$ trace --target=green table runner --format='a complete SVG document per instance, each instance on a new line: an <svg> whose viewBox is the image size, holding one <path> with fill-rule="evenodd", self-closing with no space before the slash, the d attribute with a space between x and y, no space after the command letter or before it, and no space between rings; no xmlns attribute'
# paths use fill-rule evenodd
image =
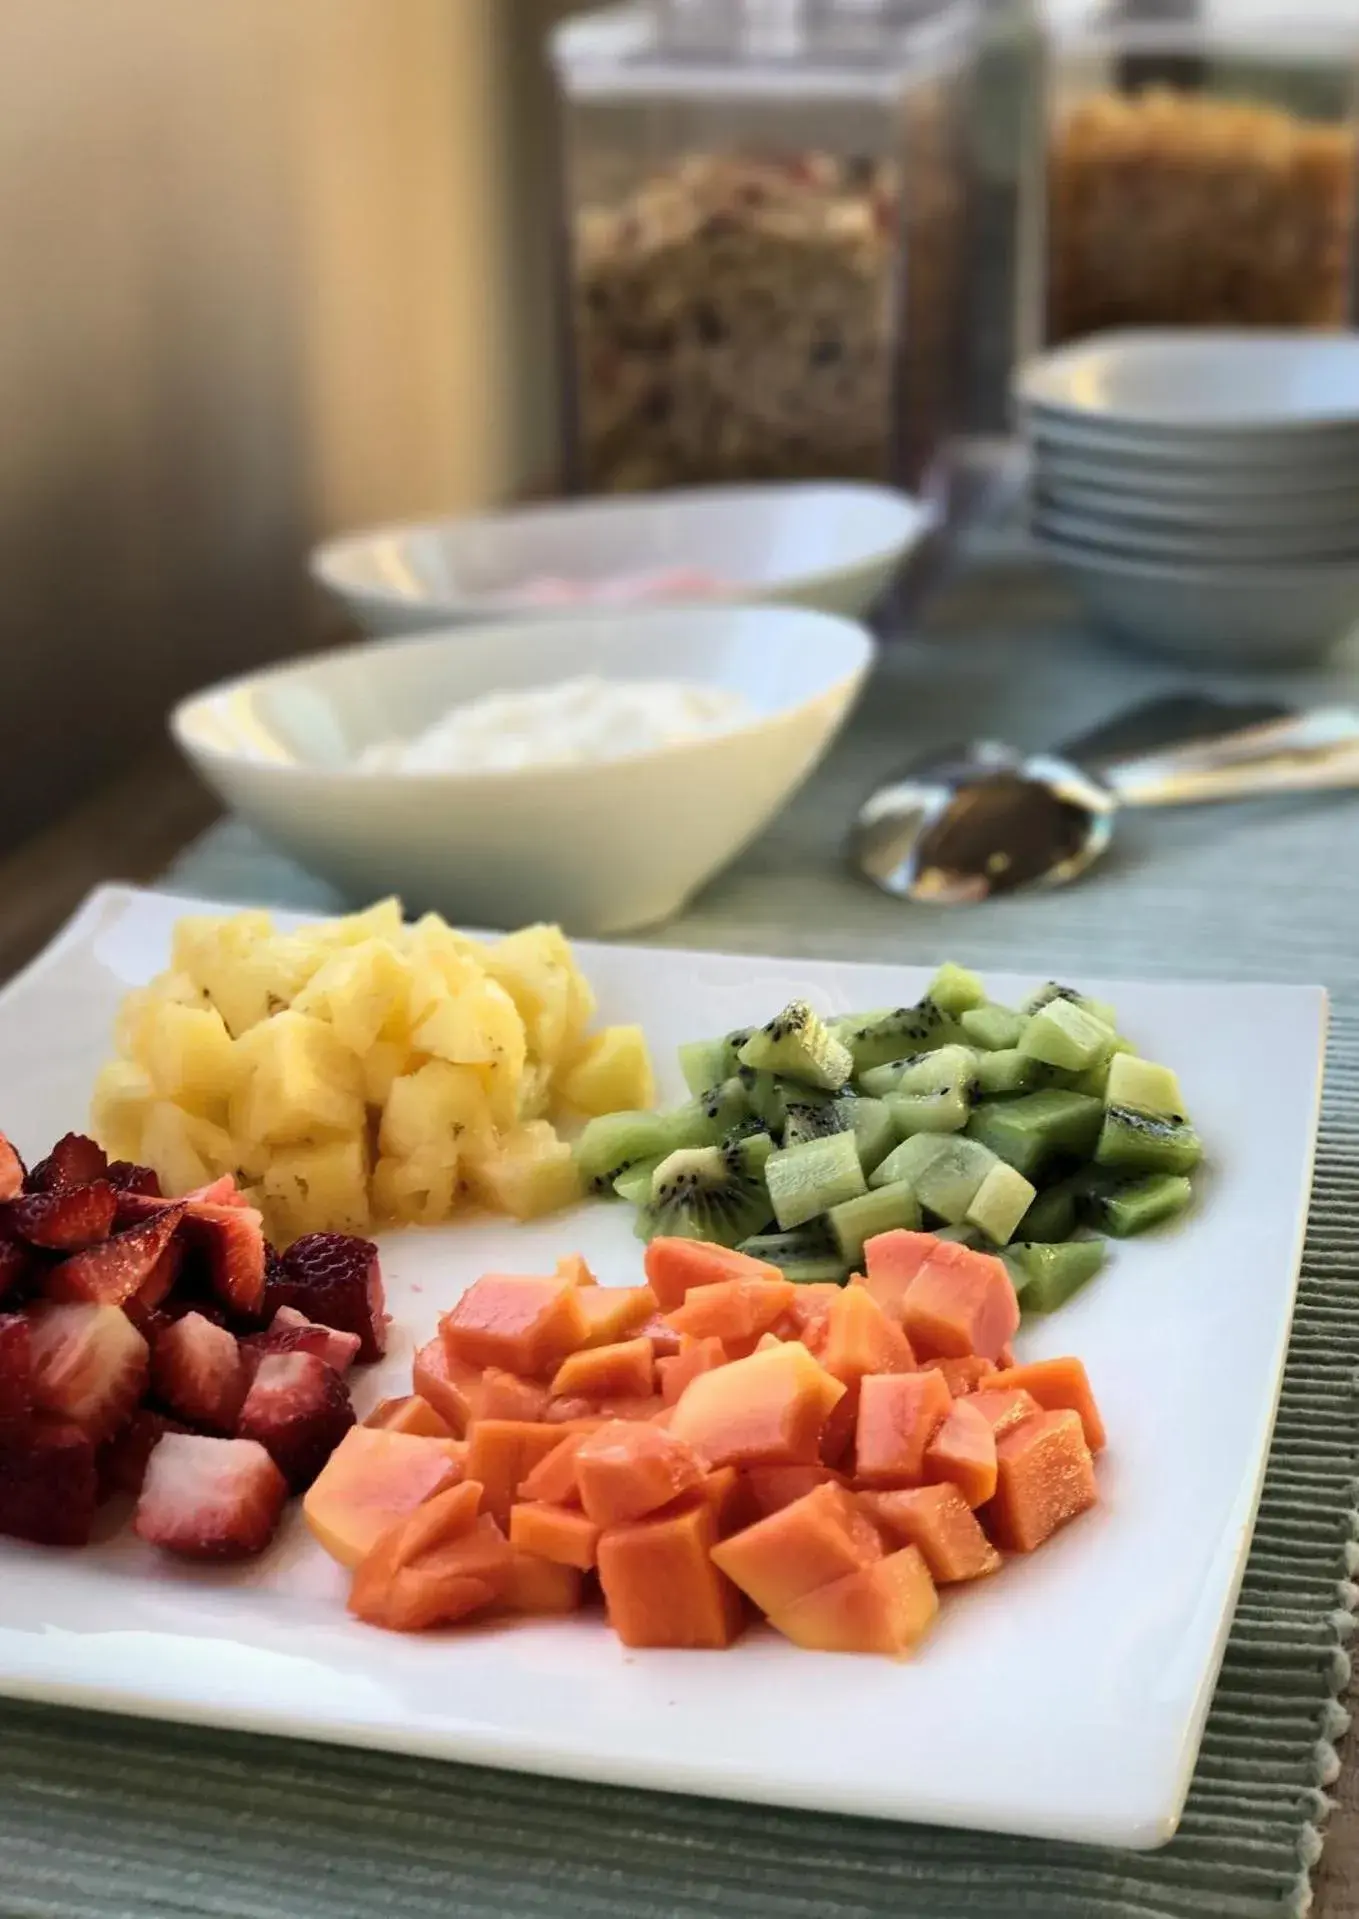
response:
<svg viewBox="0 0 1359 1919"><path fill-rule="evenodd" d="M0 1912L12 1919L209 1914L235 1919L680 1919L1076 1918L1141 1919L1197 1914L1236 1919L1305 1910L1337 1759L1359 1544L1354 1388L1359 1329L1359 796L1263 803L1124 821L1110 862L1077 889L949 914L897 907L839 870L837 849L853 801L911 747L984 731L1034 746L1072 734L1125 703L1193 677L1098 648L1076 625L1062 596L1027 569L1004 564L972 572L940 598L922 632L889 647L869 698L828 765L763 840L656 939L675 944L930 964L942 956L1040 973L1320 981L1335 996L1322 1139L1293 1341L1254 1548L1183 1825L1167 1849L1138 1855L633 1792L282 1741L0 1704ZM337 898L232 825L214 830L176 866L167 883L208 896L325 909ZM1323 672L1268 681L1290 697L1359 698L1354 658ZM1258 690L1261 680L1214 676L1217 691Z"/></svg>

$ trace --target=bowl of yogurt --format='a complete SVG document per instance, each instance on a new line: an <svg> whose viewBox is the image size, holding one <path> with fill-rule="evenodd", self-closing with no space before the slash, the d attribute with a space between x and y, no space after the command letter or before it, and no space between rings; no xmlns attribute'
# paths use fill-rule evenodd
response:
<svg viewBox="0 0 1359 1919"><path fill-rule="evenodd" d="M510 926L547 918L578 934L621 933L665 921L767 825L814 769L848 715L871 665L875 645L863 627L843 618L798 608L697 606L682 610L611 610L442 632L316 654L208 688L184 701L170 717L173 737L210 787L267 838L357 901L396 890L411 910L435 908L463 924Z"/></svg>

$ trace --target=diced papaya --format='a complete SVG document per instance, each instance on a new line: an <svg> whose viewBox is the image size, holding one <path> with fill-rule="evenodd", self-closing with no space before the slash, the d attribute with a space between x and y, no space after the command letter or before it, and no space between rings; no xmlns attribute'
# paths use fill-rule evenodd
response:
<svg viewBox="0 0 1359 1919"><path fill-rule="evenodd" d="M451 1623L494 1602L506 1588L512 1563L511 1547L492 1518L477 1511L481 1488L467 1481L434 1497L386 1532L356 1568L348 1609L367 1623L410 1632Z"/></svg>
<svg viewBox="0 0 1359 1919"><path fill-rule="evenodd" d="M997 1369L1003 1371L1013 1369L1017 1363L1012 1343L1008 1341L1003 1346L996 1359Z"/></svg>
<svg viewBox="0 0 1359 1919"><path fill-rule="evenodd" d="M997 1441L1024 1421L1042 1410L1035 1398L1026 1390L1010 1388L997 1389L991 1380L986 1385L968 1396L973 1408L983 1416L991 1426Z"/></svg>
<svg viewBox="0 0 1359 1919"><path fill-rule="evenodd" d="M601 1419L641 1423L652 1422L670 1411L659 1392L646 1395L621 1395L598 1401L585 1402Z"/></svg>
<svg viewBox="0 0 1359 1919"><path fill-rule="evenodd" d="M654 1384L655 1360L650 1341L642 1337L576 1351L564 1360L553 1377L551 1390L554 1395L576 1395L589 1400L601 1400L623 1396L650 1397Z"/></svg>
<svg viewBox="0 0 1359 1919"><path fill-rule="evenodd" d="M842 1288L834 1282L811 1282L795 1286L794 1296L781 1320L775 1328L784 1338L800 1340L818 1358L823 1350L827 1325L832 1304L840 1295Z"/></svg>
<svg viewBox="0 0 1359 1919"><path fill-rule="evenodd" d="M975 1515L955 1485L945 1482L923 1487L858 1495L860 1505L890 1543L918 1547L936 1584L956 1583L991 1574L1001 1566L1001 1556L985 1535Z"/></svg>
<svg viewBox="0 0 1359 1919"><path fill-rule="evenodd" d="M776 1266L729 1249L704 1242L661 1236L650 1240L644 1255L644 1270L658 1301L661 1312L667 1314L681 1305L690 1289L733 1279L759 1279L783 1282L783 1275Z"/></svg>
<svg viewBox="0 0 1359 1919"><path fill-rule="evenodd" d="M882 1557L883 1549L877 1529L842 1486L828 1483L814 1488L799 1499L713 1546L714 1563L766 1614L780 1614L814 1590Z"/></svg>
<svg viewBox="0 0 1359 1919"><path fill-rule="evenodd" d="M813 1650L885 1654L899 1657L911 1652L931 1625L938 1609L937 1594L925 1561L917 1548L908 1546L812 1591L769 1622L800 1647Z"/></svg>
<svg viewBox="0 0 1359 1919"><path fill-rule="evenodd" d="M775 1348L784 1343L777 1333L771 1331L763 1333L757 1339L752 1350L757 1351L766 1351ZM739 1347L733 1351L733 1357L742 1356Z"/></svg>
<svg viewBox="0 0 1359 1919"><path fill-rule="evenodd" d="M582 1601L582 1572L575 1568L514 1547L511 1541L512 1558L508 1577L500 1598L500 1604L508 1610L529 1615L564 1615L578 1610Z"/></svg>
<svg viewBox="0 0 1359 1919"><path fill-rule="evenodd" d="M594 1566L601 1528L581 1511L543 1503L516 1502L510 1511L509 1538L512 1547L585 1572Z"/></svg>
<svg viewBox="0 0 1359 1919"><path fill-rule="evenodd" d="M510 1420L477 1419L470 1428L466 1466L467 1476L484 1487L482 1505L502 1526L508 1524L509 1514L520 1487L536 1465L555 1449L563 1435L551 1425Z"/></svg>
<svg viewBox="0 0 1359 1919"><path fill-rule="evenodd" d="M955 1401L927 1447L924 1459L924 1475L927 1482L946 1481L956 1486L970 1508L976 1508L993 1496L997 1481L997 1445L993 1429L985 1417L973 1407L967 1397Z"/></svg>
<svg viewBox="0 0 1359 1919"><path fill-rule="evenodd" d="M1073 1410L1079 1414L1088 1447L1094 1454L1106 1445L1106 1434L1083 1363L1078 1357L1066 1356L1014 1366L996 1375L987 1385L994 1389L1023 1389L1046 1411Z"/></svg>
<svg viewBox="0 0 1359 1919"><path fill-rule="evenodd" d="M712 1370L727 1363L728 1356L721 1340L714 1338L695 1338L685 1334L680 1341L680 1349L677 1354L657 1359L656 1370L663 1399L670 1406L677 1401L690 1380L702 1372Z"/></svg>
<svg viewBox="0 0 1359 1919"><path fill-rule="evenodd" d="M926 1449L955 1403L941 1374L932 1368L921 1372L875 1375L862 1380L855 1437L855 1468L857 1481L869 1487L907 1486L923 1482Z"/></svg>
<svg viewBox="0 0 1359 1919"><path fill-rule="evenodd" d="M972 1394L984 1383L988 1382L997 1370L993 1362L974 1354L964 1356L934 1359L931 1363L944 1377L954 1398Z"/></svg>
<svg viewBox="0 0 1359 1919"><path fill-rule="evenodd" d="M536 1277L490 1273L474 1282L441 1321L441 1333L450 1356L481 1366L493 1365L528 1377L550 1374L567 1354L579 1347L589 1331L581 1301L589 1291L559 1277Z"/></svg>
<svg viewBox="0 0 1359 1919"><path fill-rule="evenodd" d="M551 1450L527 1474L518 1488L518 1497L530 1501L541 1501L563 1505L579 1505L575 1471L575 1455L586 1433L601 1422L596 1421L581 1429L568 1430Z"/></svg>
<svg viewBox="0 0 1359 1919"><path fill-rule="evenodd" d="M570 1427L581 1425L592 1417L598 1422L602 1417L598 1403L586 1399L579 1395L571 1395L561 1398L550 1398L544 1416L544 1423Z"/></svg>
<svg viewBox="0 0 1359 1919"><path fill-rule="evenodd" d="M587 1329L579 1348L612 1344L635 1335L657 1312L656 1296L649 1286L625 1288L596 1286L583 1293L578 1303Z"/></svg>
<svg viewBox="0 0 1359 1919"><path fill-rule="evenodd" d="M747 1488L740 1472L734 1466L724 1466L708 1473L694 1490L694 1497L707 1503L714 1513L719 1537L725 1537L751 1522L755 1515Z"/></svg>
<svg viewBox="0 0 1359 1919"><path fill-rule="evenodd" d="M356 1426L348 1430L305 1495L303 1510L307 1525L324 1549L344 1566L356 1567L390 1528L425 1501L457 1483L464 1475L466 1448L464 1442L390 1429Z"/></svg>
<svg viewBox="0 0 1359 1919"><path fill-rule="evenodd" d="M556 1263L556 1272L558 1276L578 1286L595 1287L598 1283L596 1277L581 1254L574 1253L560 1256Z"/></svg>
<svg viewBox="0 0 1359 1919"><path fill-rule="evenodd" d="M1009 1273L999 1257L974 1251L955 1242L940 1242L912 1278L904 1297L902 1323L913 1348L923 1361L936 1357L959 1357L972 1354L995 1360L1019 1324L1019 1304Z"/></svg>
<svg viewBox="0 0 1359 1919"><path fill-rule="evenodd" d="M708 1467L689 1444L658 1426L611 1420L584 1437L576 1451L575 1472L578 1493L586 1515L604 1528L643 1518L701 1483Z"/></svg>
<svg viewBox="0 0 1359 1919"><path fill-rule="evenodd" d="M902 1320L906 1290L923 1264L940 1242L931 1234L898 1229L871 1237L865 1242L863 1253L865 1272L854 1281L868 1290L893 1320L900 1325Z"/></svg>
<svg viewBox="0 0 1359 1919"><path fill-rule="evenodd" d="M739 1594L714 1563L711 1552L717 1543L717 1524L710 1505L699 1500L675 1512L608 1529L599 1540L598 1570L610 1622L625 1646L723 1649L735 1639L742 1625L742 1608Z"/></svg>
<svg viewBox="0 0 1359 1919"><path fill-rule="evenodd" d="M840 1475L824 1464L783 1466L756 1466L746 1468L742 1474L748 1497L756 1517L764 1518L783 1509L821 1485L842 1483Z"/></svg>
<svg viewBox="0 0 1359 1919"><path fill-rule="evenodd" d="M847 1285L830 1305L820 1359L827 1371L847 1385L870 1374L910 1372L915 1367L914 1351L899 1324L890 1319L876 1299L863 1287Z"/></svg>
<svg viewBox="0 0 1359 1919"><path fill-rule="evenodd" d="M541 1383L494 1366L485 1369L471 1417L476 1420L490 1419L534 1422L544 1420L550 1393Z"/></svg>
<svg viewBox="0 0 1359 1919"><path fill-rule="evenodd" d="M667 1319L657 1313L638 1326L636 1330L639 1336L647 1337L651 1341L656 1358L675 1356L680 1350L680 1334L672 1327Z"/></svg>
<svg viewBox="0 0 1359 1919"><path fill-rule="evenodd" d="M816 1464L825 1423L845 1390L798 1342L789 1342L698 1376L690 1382L671 1412L670 1432L691 1445L712 1467L727 1464Z"/></svg>
<svg viewBox="0 0 1359 1919"><path fill-rule="evenodd" d="M451 1427L430 1403L417 1394L381 1400L363 1422L365 1427L400 1432L416 1436L454 1438Z"/></svg>
<svg viewBox="0 0 1359 1919"><path fill-rule="evenodd" d="M417 1351L413 1364L413 1382L417 1394L430 1404L455 1435L462 1436L479 1411L484 1384L482 1370L449 1354L441 1338L436 1336Z"/></svg>
<svg viewBox="0 0 1359 1919"><path fill-rule="evenodd" d="M1097 1490L1093 1462L1078 1412L1066 1409L1040 1413L1004 1436L997 1446L997 1493L980 1516L994 1542L1004 1550L1030 1552L1062 1526L1097 1503Z"/></svg>
<svg viewBox="0 0 1359 1919"><path fill-rule="evenodd" d="M794 1285L785 1279L737 1278L691 1287L681 1305L668 1311L669 1324L682 1334L720 1338L734 1357L741 1356L742 1345L748 1350L785 1312L794 1294Z"/></svg>
<svg viewBox="0 0 1359 1919"><path fill-rule="evenodd" d="M856 1379L849 1383L843 1397L831 1411L823 1431L820 1449L820 1461L825 1468L842 1469L849 1460L853 1450L861 1382Z"/></svg>

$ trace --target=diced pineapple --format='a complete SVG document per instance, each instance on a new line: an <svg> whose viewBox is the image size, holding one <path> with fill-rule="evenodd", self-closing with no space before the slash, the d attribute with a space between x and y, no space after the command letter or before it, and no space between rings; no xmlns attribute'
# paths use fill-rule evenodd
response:
<svg viewBox="0 0 1359 1919"><path fill-rule="evenodd" d="M198 1149L191 1136L195 1118L170 1102L161 1100L150 1107L142 1129L137 1158L154 1169L165 1192L171 1194L186 1192L206 1184L226 1168L214 1166Z"/></svg>
<svg viewBox="0 0 1359 1919"><path fill-rule="evenodd" d="M236 1083L240 1072L235 1046L220 1013L213 1007L189 1006L167 1000L145 1025L140 1056L158 1096L195 1107L224 1105Z"/></svg>
<svg viewBox="0 0 1359 1919"><path fill-rule="evenodd" d="M582 1051L558 1083L562 1099L578 1111L593 1116L621 1110L648 1108L655 1104L656 1086L645 1038L639 1025L609 1027L586 1041Z"/></svg>
<svg viewBox="0 0 1359 1919"><path fill-rule="evenodd" d="M258 954L273 943L273 924L266 913L242 913L228 918L191 916L176 923L172 949L173 966L191 979L219 1010L232 1036L236 1037L267 1017L270 1011L268 986L257 970Z"/></svg>
<svg viewBox="0 0 1359 1919"><path fill-rule="evenodd" d="M306 925L299 930L300 935L320 948L337 948L360 945L373 940L399 945L403 940L405 931L400 900L392 895L365 909L332 921Z"/></svg>
<svg viewBox="0 0 1359 1919"><path fill-rule="evenodd" d="M433 1225L447 1219L454 1210L458 1196L458 1170L455 1163L433 1164L419 1159L407 1160L384 1157L377 1162L372 1179L372 1203L376 1217L403 1224Z"/></svg>
<svg viewBox="0 0 1359 1919"><path fill-rule="evenodd" d="M482 1065L517 1080L526 1058L526 1037L523 1023L510 995L494 981L479 975L474 985L433 1005L413 1031L414 1048L455 1064Z"/></svg>
<svg viewBox="0 0 1359 1919"><path fill-rule="evenodd" d="M111 1157L137 1161L141 1158L143 1130L154 1100L154 1095L150 1080L144 1069L130 1060L114 1059L106 1064L97 1075L91 1101L91 1123L96 1137Z"/></svg>
<svg viewBox="0 0 1359 1919"><path fill-rule="evenodd" d="M531 1060L527 1062L518 1086L517 1111L505 1120L497 1120L502 1125L511 1126L517 1121L527 1121L547 1116L552 1095L553 1068L544 1062Z"/></svg>
<svg viewBox="0 0 1359 1919"><path fill-rule="evenodd" d="M289 1009L252 1029L239 1044L245 1075L230 1103L231 1129L244 1141L266 1145L301 1143L327 1134L352 1135L361 1131L365 1117L358 1060L325 1023Z"/></svg>
<svg viewBox="0 0 1359 1919"><path fill-rule="evenodd" d="M293 1010L328 1021L341 1042L362 1058L389 1029L399 1030L403 1025L411 972L403 956L383 940L373 939L341 948L323 962L293 1001Z"/></svg>
<svg viewBox="0 0 1359 1919"><path fill-rule="evenodd" d="M409 928L407 937L411 951L424 953L437 962L444 959L470 961L479 975L485 970L487 949L484 944L451 928L439 914L430 912L424 915Z"/></svg>
<svg viewBox="0 0 1359 1919"><path fill-rule="evenodd" d="M371 1223L368 1200L368 1161L364 1138L357 1137L282 1150L272 1155L263 1173L262 1188L267 1216L273 1235L285 1244L309 1231L366 1233Z"/></svg>
<svg viewBox="0 0 1359 1919"><path fill-rule="evenodd" d="M385 1156L437 1165L456 1159L464 1142L474 1142L479 1146L494 1140L495 1132L481 1076L474 1068L431 1060L414 1072L394 1079L382 1115L379 1136L379 1151Z"/></svg>
<svg viewBox="0 0 1359 1919"><path fill-rule="evenodd" d="M525 928L495 943L486 954L485 966L513 998L528 1032L531 1051L554 1066L576 1046L594 1010L594 995L576 966L569 947L559 927L542 925Z"/></svg>
<svg viewBox="0 0 1359 1919"><path fill-rule="evenodd" d="M490 1152L469 1157L467 1172L473 1189L488 1205L522 1219L531 1219L571 1204L581 1196L581 1186L572 1151L547 1122L538 1119L504 1136Z"/></svg>
<svg viewBox="0 0 1359 1919"><path fill-rule="evenodd" d="M423 1061L414 1061L405 1043L388 1040L377 1040L368 1048L361 1061L363 1092L366 1105L380 1109L386 1105L392 1085L399 1076L414 1070Z"/></svg>

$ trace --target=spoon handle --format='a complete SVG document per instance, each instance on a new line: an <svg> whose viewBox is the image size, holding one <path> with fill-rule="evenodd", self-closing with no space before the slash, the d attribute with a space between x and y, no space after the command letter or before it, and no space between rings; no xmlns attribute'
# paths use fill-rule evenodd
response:
<svg viewBox="0 0 1359 1919"><path fill-rule="evenodd" d="M1311 791L1359 786L1359 710L1330 706L1248 727L1223 737L1124 760L1101 768L1100 775L1125 806L1160 806L1208 802L1270 793Z"/></svg>

